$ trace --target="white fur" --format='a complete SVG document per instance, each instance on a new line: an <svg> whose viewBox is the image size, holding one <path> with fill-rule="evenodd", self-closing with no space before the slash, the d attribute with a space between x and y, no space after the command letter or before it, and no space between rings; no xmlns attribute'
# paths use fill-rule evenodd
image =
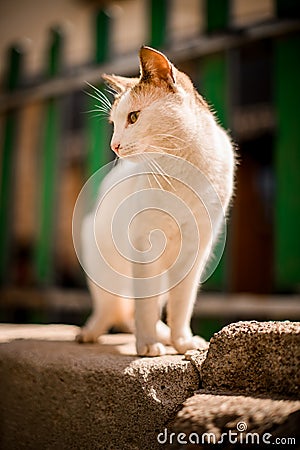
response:
<svg viewBox="0 0 300 450"><path fill-rule="evenodd" d="M190 319L199 283L199 279L212 248L211 235L203 209L188 190L174 180L170 186L161 176L159 186L156 177L150 176L130 178L115 189L112 197L102 204L101 215L97 215L95 225L97 241L113 266L128 275L129 285L124 287L124 292L133 292L126 299L107 292L89 280L89 284L95 310L77 339L82 342L95 341L113 325L117 325L123 329L135 331L137 351L138 355L157 356L165 353L164 344L171 343L179 353L183 353L202 344L201 338L193 336L190 329ZM125 160L127 155L142 155L148 152L167 153L180 157L197 167L212 184L219 197L225 214L232 195L234 170L234 156L231 142L224 130L218 125L214 117L205 105L201 105L193 91L187 90L179 83L174 93L157 87L138 96L127 89L112 109L111 118L114 123L114 134L112 140L112 147L116 144L120 144L121 161L104 180L101 188L102 194L119 179L134 172L138 165L145 165L144 159L137 157L134 162ZM148 277L162 272L170 266L175 250L179 246L182 232L188 237L191 233L191 223L179 210L177 216L179 228L174 225L168 216L155 211L138 215L131 229L131 240L136 249L141 252L149 250L149 231L159 229L163 231L167 240L166 252L152 264L132 264L121 256L115 249L111 234L111 223L114 211L121 202L131 194L150 187L155 187L171 193L176 189L176 193L189 207L196 218L201 234L200 252L193 268L187 276L177 285L164 294L145 299L131 300L141 295L135 291L135 286L129 284L132 277ZM92 233L94 218L92 214L85 219L82 235L83 257L89 274L104 269L98 265ZM192 238L185 241L185 254L180 270L184 270L184 265L190 263L189 258L197 244ZM167 313L168 327L160 321L161 307L167 301ZM128 115L131 111L141 111L137 122L130 125L127 121ZM221 223L222 214L218 208L210 205L216 215L214 223ZM161 235L151 233L152 246L160 245ZM127 223L131 211L128 207L128 215L119 225L118 233L125 233L121 223ZM157 208L166 208L162 200L157 199ZM176 169L165 164L163 168L166 173ZM206 201L212 203L216 199L206 197ZM118 290L122 292L122 286L117 286ZM175 162L170 158L170 166ZM185 170L189 172L189 164ZM133 319L135 313L135 326Z"/></svg>

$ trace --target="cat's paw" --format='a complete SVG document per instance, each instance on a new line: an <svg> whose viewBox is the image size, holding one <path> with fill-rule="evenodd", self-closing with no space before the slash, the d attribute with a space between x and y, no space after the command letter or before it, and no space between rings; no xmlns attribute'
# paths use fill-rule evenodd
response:
<svg viewBox="0 0 300 450"><path fill-rule="evenodd" d="M173 347L177 350L179 354L184 354L189 350L203 349L207 349L208 347L208 342L199 336L193 336L189 337L179 337L175 339L172 341Z"/></svg>
<svg viewBox="0 0 300 450"><path fill-rule="evenodd" d="M137 343L136 347L137 349L137 354L140 356L152 356L150 357L161 356L165 354L166 354L166 349L164 345L161 343L158 342L150 344L142 343Z"/></svg>
<svg viewBox="0 0 300 450"><path fill-rule="evenodd" d="M98 338L87 328L83 327L75 338L76 342L81 343L93 343L97 342Z"/></svg>

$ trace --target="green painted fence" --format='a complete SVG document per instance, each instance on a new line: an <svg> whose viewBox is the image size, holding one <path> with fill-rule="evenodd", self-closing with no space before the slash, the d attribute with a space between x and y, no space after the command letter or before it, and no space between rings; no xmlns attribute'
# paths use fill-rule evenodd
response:
<svg viewBox="0 0 300 450"><path fill-rule="evenodd" d="M0 166L1 173L0 184L1 182L0 191L0 277L1 283L5 283L9 281L10 250L11 238L11 223L13 215L13 207L14 203L13 192L13 171L14 167L16 143L18 130L18 110L14 109L7 113L4 119L3 134L3 139L2 160ZM8 66L5 84L8 92L12 92L17 89L20 82L22 67L22 53L16 47L12 47L8 53Z"/></svg>
<svg viewBox="0 0 300 450"><path fill-rule="evenodd" d="M223 52L204 57L200 62L200 69L201 91L204 95L215 112L216 116L223 127L228 128L228 108L229 104L228 79L228 67L227 54ZM218 266L210 278L205 285L205 289L223 290L227 288L226 265L228 254L228 246L227 246ZM221 240L220 243L215 250L215 254L219 255L222 250L223 243ZM211 264L214 264L213 259Z"/></svg>
<svg viewBox="0 0 300 450"><path fill-rule="evenodd" d="M58 179L58 156L60 136L60 109L59 100L55 98L50 98L44 103L45 115L41 160L40 184L41 188L39 206L39 225L35 258L36 272L36 277L39 284L49 284L53 283L54 269L54 248L55 218L55 210ZM60 31L53 29L50 34L50 43L46 68L46 76L50 78L54 77L60 73L63 53L63 37Z"/></svg>
<svg viewBox="0 0 300 450"><path fill-rule="evenodd" d="M168 0L151 0L149 3L150 7L149 16L151 21L150 28L149 45L155 48L161 49L166 45L167 33L167 28L168 8L169 4Z"/></svg>
<svg viewBox="0 0 300 450"><path fill-rule="evenodd" d="M205 0L206 24L206 29L207 33L218 32L226 30L229 26L230 14L230 8L231 4L230 0Z"/></svg>
<svg viewBox="0 0 300 450"><path fill-rule="evenodd" d="M96 114L89 114L86 121L87 139L88 152L87 155L87 177L91 176L97 170L108 162L113 157L109 147L110 127L107 120L100 117ZM95 48L94 63L98 65L106 62L109 58L109 41L111 20L104 10L100 10L96 16L95 25L95 34L94 38L96 43ZM87 110L91 111L95 110L95 105L97 101L95 97L95 93L92 91L87 99ZM104 90L104 86L101 82L100 77L101 72L99 70L99 83L95 84L95 88L101 90L104 94L108 94ZM97 191L98 186L95 186L95 191Z"/></svg>
<svg viewBox="0 0 300 450"><path fill-rule="evenodd" d="M215 112L220 123L226 130L229 126L229 120L228 115L229 103L228 56L226 52L216 52L201 59L199 68L200 72L200 89L203 94ZM229 27L230 11L230 4L229 0L213 0L215 1L206 0L205 4L206 20L206 29L207 33L223 31ZM222 290L227 288L226 277L226 261L228 257L227 251L225 251L218 266L210 278L205 285L205 289ZM214 254L218 255L222 250L222 243L220 243Z"/></svg>
<svg viewBox="0 0 300 450"><path fill-rule="evenodd" d="M300 225L300 147L299 116L297 112L300 102L299 82L300 78L300 65L296 62L300 51L300 36L282 38L275 41L274 58L274 86L275 104L277 116L277 136L275 150L276 187L275 222L275 276L277 288L284 291L299 291L300 283L300 239L299 235Z"/></svg>

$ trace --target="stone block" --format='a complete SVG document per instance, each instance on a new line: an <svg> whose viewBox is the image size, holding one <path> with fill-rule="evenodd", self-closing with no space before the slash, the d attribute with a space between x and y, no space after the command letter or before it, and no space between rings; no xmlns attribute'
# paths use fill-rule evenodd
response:
<svg viewBox="0 0 300 450"><path fill-rule="evenodd" d="M167 446L174 449L195 448L195 444L199 444L198 448L207 448L214 444L218 447L227 449L242 448L270 448L275 445L279 448L298 448L299 440L300 401L266 399L262 398L254 398L241 395L237 396L226 395L208 394L203 391L186 400L171 427L159 436L161 443L165 442ZM182 446L183 440L187 443Z"/></svg>
<svg viewBox="0 0 300 450"><path fill-rule="evenodd" d="M222 392L227 391L249 395L263 394L275 396L282 398L299 398L300 392L300 322L295 322L239 322L230 324L214 335L211 340L207 356L200 369L203 386L206 390Z"/></svg>
<svg viewBox="0 0 300 450"><path fill-rule="evenodd" d="M5 450L36 449L78 449L82 450L105 449L150 449L160 448L157 439L157 434L169 420L173 418L183 402L199 388L199 373L190 361L185 360L182 355L176 355L170 348L170 354L156 358L141 358L136 355L133 335L109 335L102 337L98 344L79 345L73 341L78 330L74 327L60 326L43 326L11 327L3 326L0 336L5 343L0 344L0 448ZM13 335L23 339L13 340ZM55 342L55 336L61 340Z"/></svg>

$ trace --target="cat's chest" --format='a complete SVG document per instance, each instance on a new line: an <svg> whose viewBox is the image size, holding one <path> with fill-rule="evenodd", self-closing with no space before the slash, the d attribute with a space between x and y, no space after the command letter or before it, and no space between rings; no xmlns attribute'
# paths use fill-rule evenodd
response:
<svg viewBox="0 0 300 450"><path fill-rule="evenodd" d="M196 169L192 168L190 173L185 170L180 171L177 164L176 168L164 167L164 173L169 175L161 175L148 171L144 172L142 167L130 165L130 173L125 166L121 172L113 174L114 179L110 174L109 189L104 189L104 193L100 208L98 208L98 217L109 226L113 221L118 223L121 228L126 224L135 223L134 231L142 231L149 228L154 229L163 229L169 235L174 234L177 230L193 221L199 222L205 211L213 201L212 190L205 177L198 173Z"/></svg>

